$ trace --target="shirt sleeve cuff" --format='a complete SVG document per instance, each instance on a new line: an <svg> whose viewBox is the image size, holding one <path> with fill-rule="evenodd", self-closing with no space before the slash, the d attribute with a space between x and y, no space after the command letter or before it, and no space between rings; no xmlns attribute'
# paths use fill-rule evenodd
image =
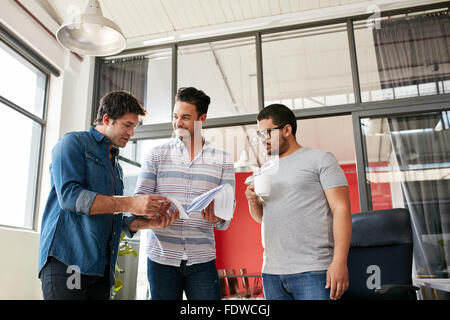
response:
<svg viewBox="0 0 450 320"><path fill-rule="evenodd" d="M76 202L75 206L76 208L76 212L86 214L84 215L89 215L89 213L97 193L89 190L84 189L79 192Z"/></svg>
<svg viewBox="0 0 450 320"><path fill-rule="evenodd" d="M130 213L123 213L122 224L122 231L128 238L132 238L137 232L132 232L130 229L130 224L131 224L133 220L137 218L137 216L133 215Z"/></svg>
<svg viewBox="0 0 450 320"><path fill-rule="evenodd" d="M231 222L231 220L222 220L224 221L219 221L214 224L215 228L218 230L226 230L229 226Z"/></svg>

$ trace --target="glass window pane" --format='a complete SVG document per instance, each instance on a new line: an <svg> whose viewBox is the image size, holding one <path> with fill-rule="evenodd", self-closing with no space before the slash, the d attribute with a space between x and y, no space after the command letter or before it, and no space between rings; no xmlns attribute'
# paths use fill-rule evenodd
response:
<svg viewBox="0 0 450 320"><path fill-rule="evenodd" d="M352 103L354 99L346 25L337 25L306 29L266 35L262 36L262 46L265 106L269 105L273 101L290 101L287 106L294 109L311 108Z"/></svg>
<svg viewBox="0 0 450 320"><path fill-rule="evenodd" d="M137 141L129 141L125 147L126 148L120 148L120 156L126 158L130 160L135 161L135 155L136 151Z"/></svg>
<svg viewBox="0 0 450 320"><path fill-rule="evenodd" d="M154 139L138 140L137 143L137 152L136 161L140 163L141 164L143 163L147 154L150 150L152 148L162 144L169 141L169 140L173 138L165 138L161 139Z"/></svg>
<svg viewBox="0 0 450 320"><path fill-rule="evenodd" d="M366 176L370 186L370 193L373 209L383 209L405 207L409 209L414 239L414 258L417 274L424 276L435 276L441 278L447 278L450 270L450 249L448 236L450 232L449 214L450 210L450 132L449 111L415 115L361 119L361 125L367 162L365 166Z"/></svg>
<svg viewBox="0 0 450 320"><path fill-rule="evenodd" d="M253 37L251 38L237 39L180 47L178 51L178 87L187 87L192 86L202 90L211 98L211 102L208 112L208 117L213 118L230 116L254 113L258 113L258 106L256 72L256 56L255 41Z"/></svg>
<svg viewBox="0 0 450 320"><path fill-rule="evenodd" d="M5 137L13 133L14 137L9 139L3 139L2 149L5 151L0 158L0 193L2 196L2 209L0 215L0 225L4 225L29 228L33 228L33 218L39 158L41 130L41 126L37 123L14 110L0 103L0 118L4 120L0 130L1 135Z"/></svg>
<svg viewBox="0 0 450 320"><path fill-rule="evenodd" d="M217 128L203 129L202 134L208 142L220 149L226 150L230 155L234 162L239 160L244 150L249 158L249 163L255 166L259 166L261 163L266 161L263 146L258 144L256 133L257 128L256 125L245 125L241 126L236 126Z"/></svg>
<svg viewBox="0 0 450 320"><path fill-rule="evenodd" d="M118 160L123 170L124 176L124 196L133 196L134 194L138 176L140 171L140 167L134 165L122 160Z"/></svg>
<svg viewBox="0 0 450 320"><path fill-rule="evenodd" d="M148 67L147 92L145 106L147 110L147 115L144 119L143 124L151 124L171 122L171 112L172 108L171 93L172 60L172 49L163 49L161 50L152 51L148 56Z"/></svg>
<svg viewBox="0 0 450 320"><path fill-rule="evenodd" d="M46 80L46 75L39 70L0 41L0 95L22 108L34 114L39 117L43 118L44 103Z"/></svg>
<svg viewBox="0 0 450 320"><path fill-rule="evenodd" d="M442 12L415 13L407 16L403 15L380 19L375 25L370 25L363 21L355 23L354 27L359 75L361 91L370 93L362 95L362 102L396 99L446 93L444 88L438 84L450 78L450 52L447 45L450 40L450 29L448 12ZM389 89L394 91L384 91Z"/></svg>

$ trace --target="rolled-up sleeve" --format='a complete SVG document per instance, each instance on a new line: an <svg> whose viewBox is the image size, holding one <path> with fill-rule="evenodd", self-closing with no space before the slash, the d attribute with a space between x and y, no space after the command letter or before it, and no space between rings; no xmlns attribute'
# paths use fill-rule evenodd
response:
<svg viewBox="0 0 450 320"><path fill-rule="evenodd" d="M129 238L131 238L137 233L130 230L130 226L133 220L139 217L127 212L125 212L127 213L123 213L122 224L122 232Z"/></svg>
<svg viewBox="0 0 450 320"><path fill-rule="evenodd" d="M85 213L85 214L89 214L91 208L94 200L97 194L96 192L90 191L86 189L82 190L81 189L76 200L75 209L76 207L76 212Z"/></svg>
<svg viewBox="0 0 450 320"><path fill-rule="evenodd" d="M52 152L52 162L51 171L59 203L62 209L66 211L70 211L79 214L89 215L89 213L97 193L85 188L86 183L85 179L86 173L84 149L75 135L71 134L66 134L56 145Z"/></svg>

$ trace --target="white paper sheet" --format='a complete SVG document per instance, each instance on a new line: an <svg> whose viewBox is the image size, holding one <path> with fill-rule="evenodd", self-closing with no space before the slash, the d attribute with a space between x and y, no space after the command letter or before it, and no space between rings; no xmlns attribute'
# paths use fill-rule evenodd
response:
<svg viewBox="0 0 450 320"><path fill-rule="evenodd" d="M188 213L196 211L200 211L206 208L210 204L212 200L215 200L214 207L215 215L223 219L227 220L231 220L233 212L234 200L234 194L232 186L228 184L224 184L226 185L221 185L195 198L191 203L185 211L183 207L180 202L176 199L168 197L169 201L173 203L178 210L180 214L180 219L189 219Z"/></svg>

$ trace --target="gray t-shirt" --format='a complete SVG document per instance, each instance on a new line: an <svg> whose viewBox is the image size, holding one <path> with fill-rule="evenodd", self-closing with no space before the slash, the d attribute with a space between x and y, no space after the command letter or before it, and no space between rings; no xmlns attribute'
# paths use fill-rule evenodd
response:
<svg viewBox="0 0 450 320"><path fill-rule="evenodd" d="M262 226L262 240L264 249L262 273L273 274L291 274L328 269L333 257L333 244L332 215L323 190L340 186L348 186L347 180L336 159L330 152L304 147L289 156L280 159L278 173L272 177L270 195L264 198Z"/></svg>

